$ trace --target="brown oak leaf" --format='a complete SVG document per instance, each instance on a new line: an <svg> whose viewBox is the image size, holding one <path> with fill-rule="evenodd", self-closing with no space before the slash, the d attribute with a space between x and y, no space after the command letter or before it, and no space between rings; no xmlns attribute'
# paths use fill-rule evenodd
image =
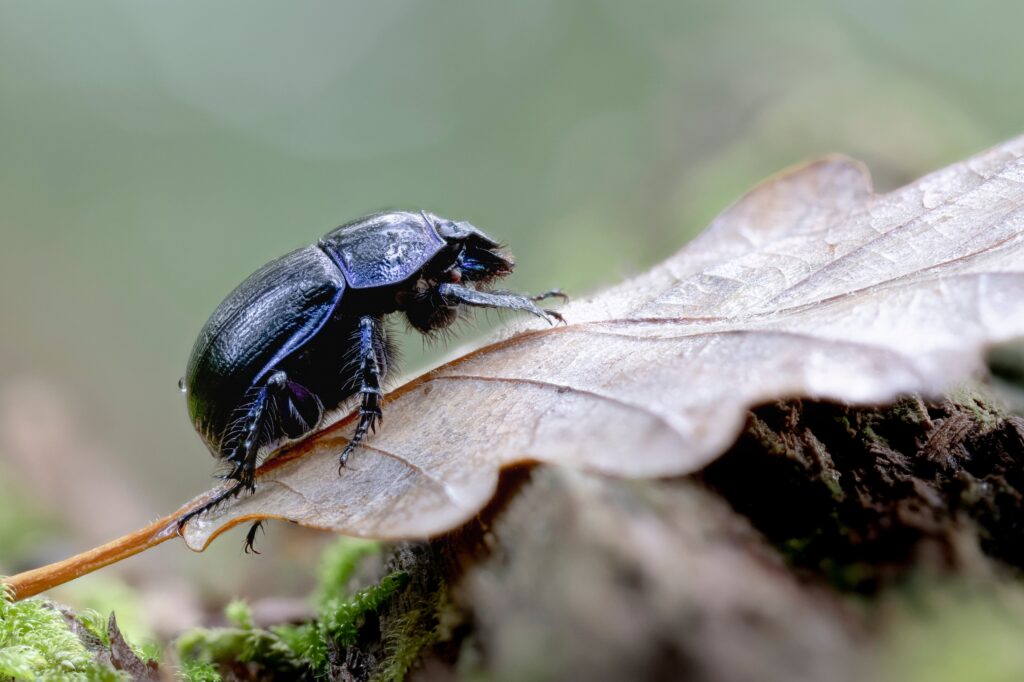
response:
<svg viewBox="0 0 1024 682"><path fill-rule="evenodd" d="M339 476L337 459L354 424L351 416L273 458L261 468L256 494L235 499L186 524L182 533L189 547L200 551L222 530L250 518L280 518L352 535L385 538L420 537L446 531L470 519L493 495L501 468L524 459L630 477L681 475L701 469L731 445L753 405L784 397L805 397L851 404L883 404L909 392L935 396L982 370L983 348L1024 333L1024 138L1014 140L888 194L874 194L862 165L843 157L829 157L769 179L723 213L699 238L647 273L561 310L569 324L544 330L525 323L496 341L410 381L385 397L385 427L365 443Z"/></svg>

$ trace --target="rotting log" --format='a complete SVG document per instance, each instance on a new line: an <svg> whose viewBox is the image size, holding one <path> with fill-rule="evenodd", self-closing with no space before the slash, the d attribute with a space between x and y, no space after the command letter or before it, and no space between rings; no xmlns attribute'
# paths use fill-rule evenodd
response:
<svg viewBox="0 0 1024 682"><path fill-rule="evenodd" d="M699 475L665 480L624 480L547 467L524 467L506 472L499 495L472 524L430 542L393 545L384 570L405 570L413 578L409 589L363 627L359 645L335 653L334 672L339 679L390 678L409 666L409 679L484 678L502 680L544 679L841 680L884 679L886 642L894 630L913 620L906 606L907 583L954 581L981 595L1012 594L1003 604L1016 603L1022 591L1016 574L1023 563L1021 495L1024 490L1024 419L997 410L986 393L964 392L932 404L911 396L885 409L855 408L801 400L780 401L753 410L736 445Z"/></svg>

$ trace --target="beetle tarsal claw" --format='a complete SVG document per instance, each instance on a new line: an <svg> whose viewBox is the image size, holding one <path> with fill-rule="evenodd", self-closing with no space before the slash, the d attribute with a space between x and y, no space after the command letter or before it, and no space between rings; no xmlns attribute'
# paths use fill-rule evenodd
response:
<svg viewBox="0 0 1024 682"><path fill-rule="evenodd" d="M545 309L544 312L547 317L549 322L552 326L556 326L558 324L567 325L565 318L559 313L555 311L549 309ZM553 321L549 318L554 318L554 321Z"/></svg>

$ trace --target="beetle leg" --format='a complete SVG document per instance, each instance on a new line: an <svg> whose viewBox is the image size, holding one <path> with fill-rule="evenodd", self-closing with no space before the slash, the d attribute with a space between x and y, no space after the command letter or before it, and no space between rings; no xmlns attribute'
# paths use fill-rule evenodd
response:
<svg viewBox="0 0 1024 682"><path fill-rule="evenodd" d="M282 428L289 437L298 437L316 425L322 412L319 401L303 387L289 380L285 372L278 370L271 373L266 382L259 390L240 422L242 430L227 459L235 465L226 478L236 480L251 493L255 488L255 473L259 448L266 443L265 436L274 417L275 408Z"/></svg>
<svg viewBox="0 0 1024 682"><path fill-rule="evenodd" d="M187 522L212 510L227 501L239 495L245 488L244 483L236 482L233 486L213 497L210 501L198 508L188 512L177 519L177 525L179 534Z"/></svg>
<svg viewBox="0 0 1024 682"><path fill-rule="evenodd" d="M267 381L258 391L253 401L241 422L243 429L232 451L228 456L228 460L234 463L234 467L227 477L236 480L247 490L252 493L255 489L255 473L257 456L268 416L271 396L281 392L287 386L287 375L281 371L276 371L270 375Z"/></svg>
<svg viewBox="0 0 1024 682"><path fill-rule="evenodd" d="M500 291L486 292L471 289L457 284L441 283L437 289L442 298L475 307L516 310L526 312L542 318L553 324L557 322L565 323L564 318L555 311L540 308L534 302L533 298L516 293ZM553 292L548 292L535 300L560 295Z"/></svg>
<svg viewBox="0 0 1024 682"><path fill-rule="evenodd" d="M244 545L244 552L247 554L260 554L260 552L256 550L254 545L257 533L261 530L266 531L263 527L264 522L262 519L254 522L247 533Z"/></svg>
<svg viewBox="0 0 1024 682"><path fill-rule="evenodd" d="M201 507L186 514L178 520L179 529L189 520L210 511L226 501L235 497L245 491L252 493L255 489L256 460L260 447L265 444L263 440L275 402L289 405L291 410L297 414L297 410L293 403L299 403L310 394L306 389L288 379L285 372L279 370L272 373L257 393L245 414L238 422L242 429L233 448L226 458L235 466L224 478L236 481L236 485L215 496L212 500ZM319 420L319 400L310 408L318 410L314 422ZM299 419L294 415L289 416L293 419ZM283 409L279 403L277 410ZM247 541L247 547L251 547L251 543Z"/></svg>
<svg viewBox="0 0 1024 682"><path fill-rule="evenodd" d="M368 315L360 318L359 331L359 372L361 401L357 425L352 437L340 456L339 471L344 468L349 456L370 431L375 429L382 417L381 404L382 391L380 387L381 366L386 359L378 356L379 337L383 335L383 328L377 318Z"/></svg>
<svg viewBox="0 0 1024 682"><path fill-rule="evenodd" d="M551 298L559 298L564 302L569 301L569 296L560 290L556 288L540 294L532 296L529 296L530 300L535 301L539 301Z"/></svg>

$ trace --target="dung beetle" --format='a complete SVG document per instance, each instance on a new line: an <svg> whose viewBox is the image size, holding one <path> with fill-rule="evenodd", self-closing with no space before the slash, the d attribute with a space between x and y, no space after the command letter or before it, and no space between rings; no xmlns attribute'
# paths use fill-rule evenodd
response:
<svg viewBox="0 0 1024 682"><path fill-rule="evenodd" d="M181 524L242 491L254 491L258 454L267 448L309 434L321 424L326 413L359 394L359 416L353 435L339 457L339 473L351 453L381 419L382 380L393 372L394 352L384 319L392 313L403 313L411 327L428 336L448 328L468 306L524 311L553 322L565 320L556 312L539 308L534 301L563 295L556 290L536 297L488 289L491 282L512 272L513 262L500 249L499 244L468 222L457 222L426 212L392 211L362 217L330 231L314 245L301 248L263 266L232 291L206 322L192 349L181 387L186 393L189 418L213 455L229 463L230 471L224 476L237 484L181 520Z"/></svg>

